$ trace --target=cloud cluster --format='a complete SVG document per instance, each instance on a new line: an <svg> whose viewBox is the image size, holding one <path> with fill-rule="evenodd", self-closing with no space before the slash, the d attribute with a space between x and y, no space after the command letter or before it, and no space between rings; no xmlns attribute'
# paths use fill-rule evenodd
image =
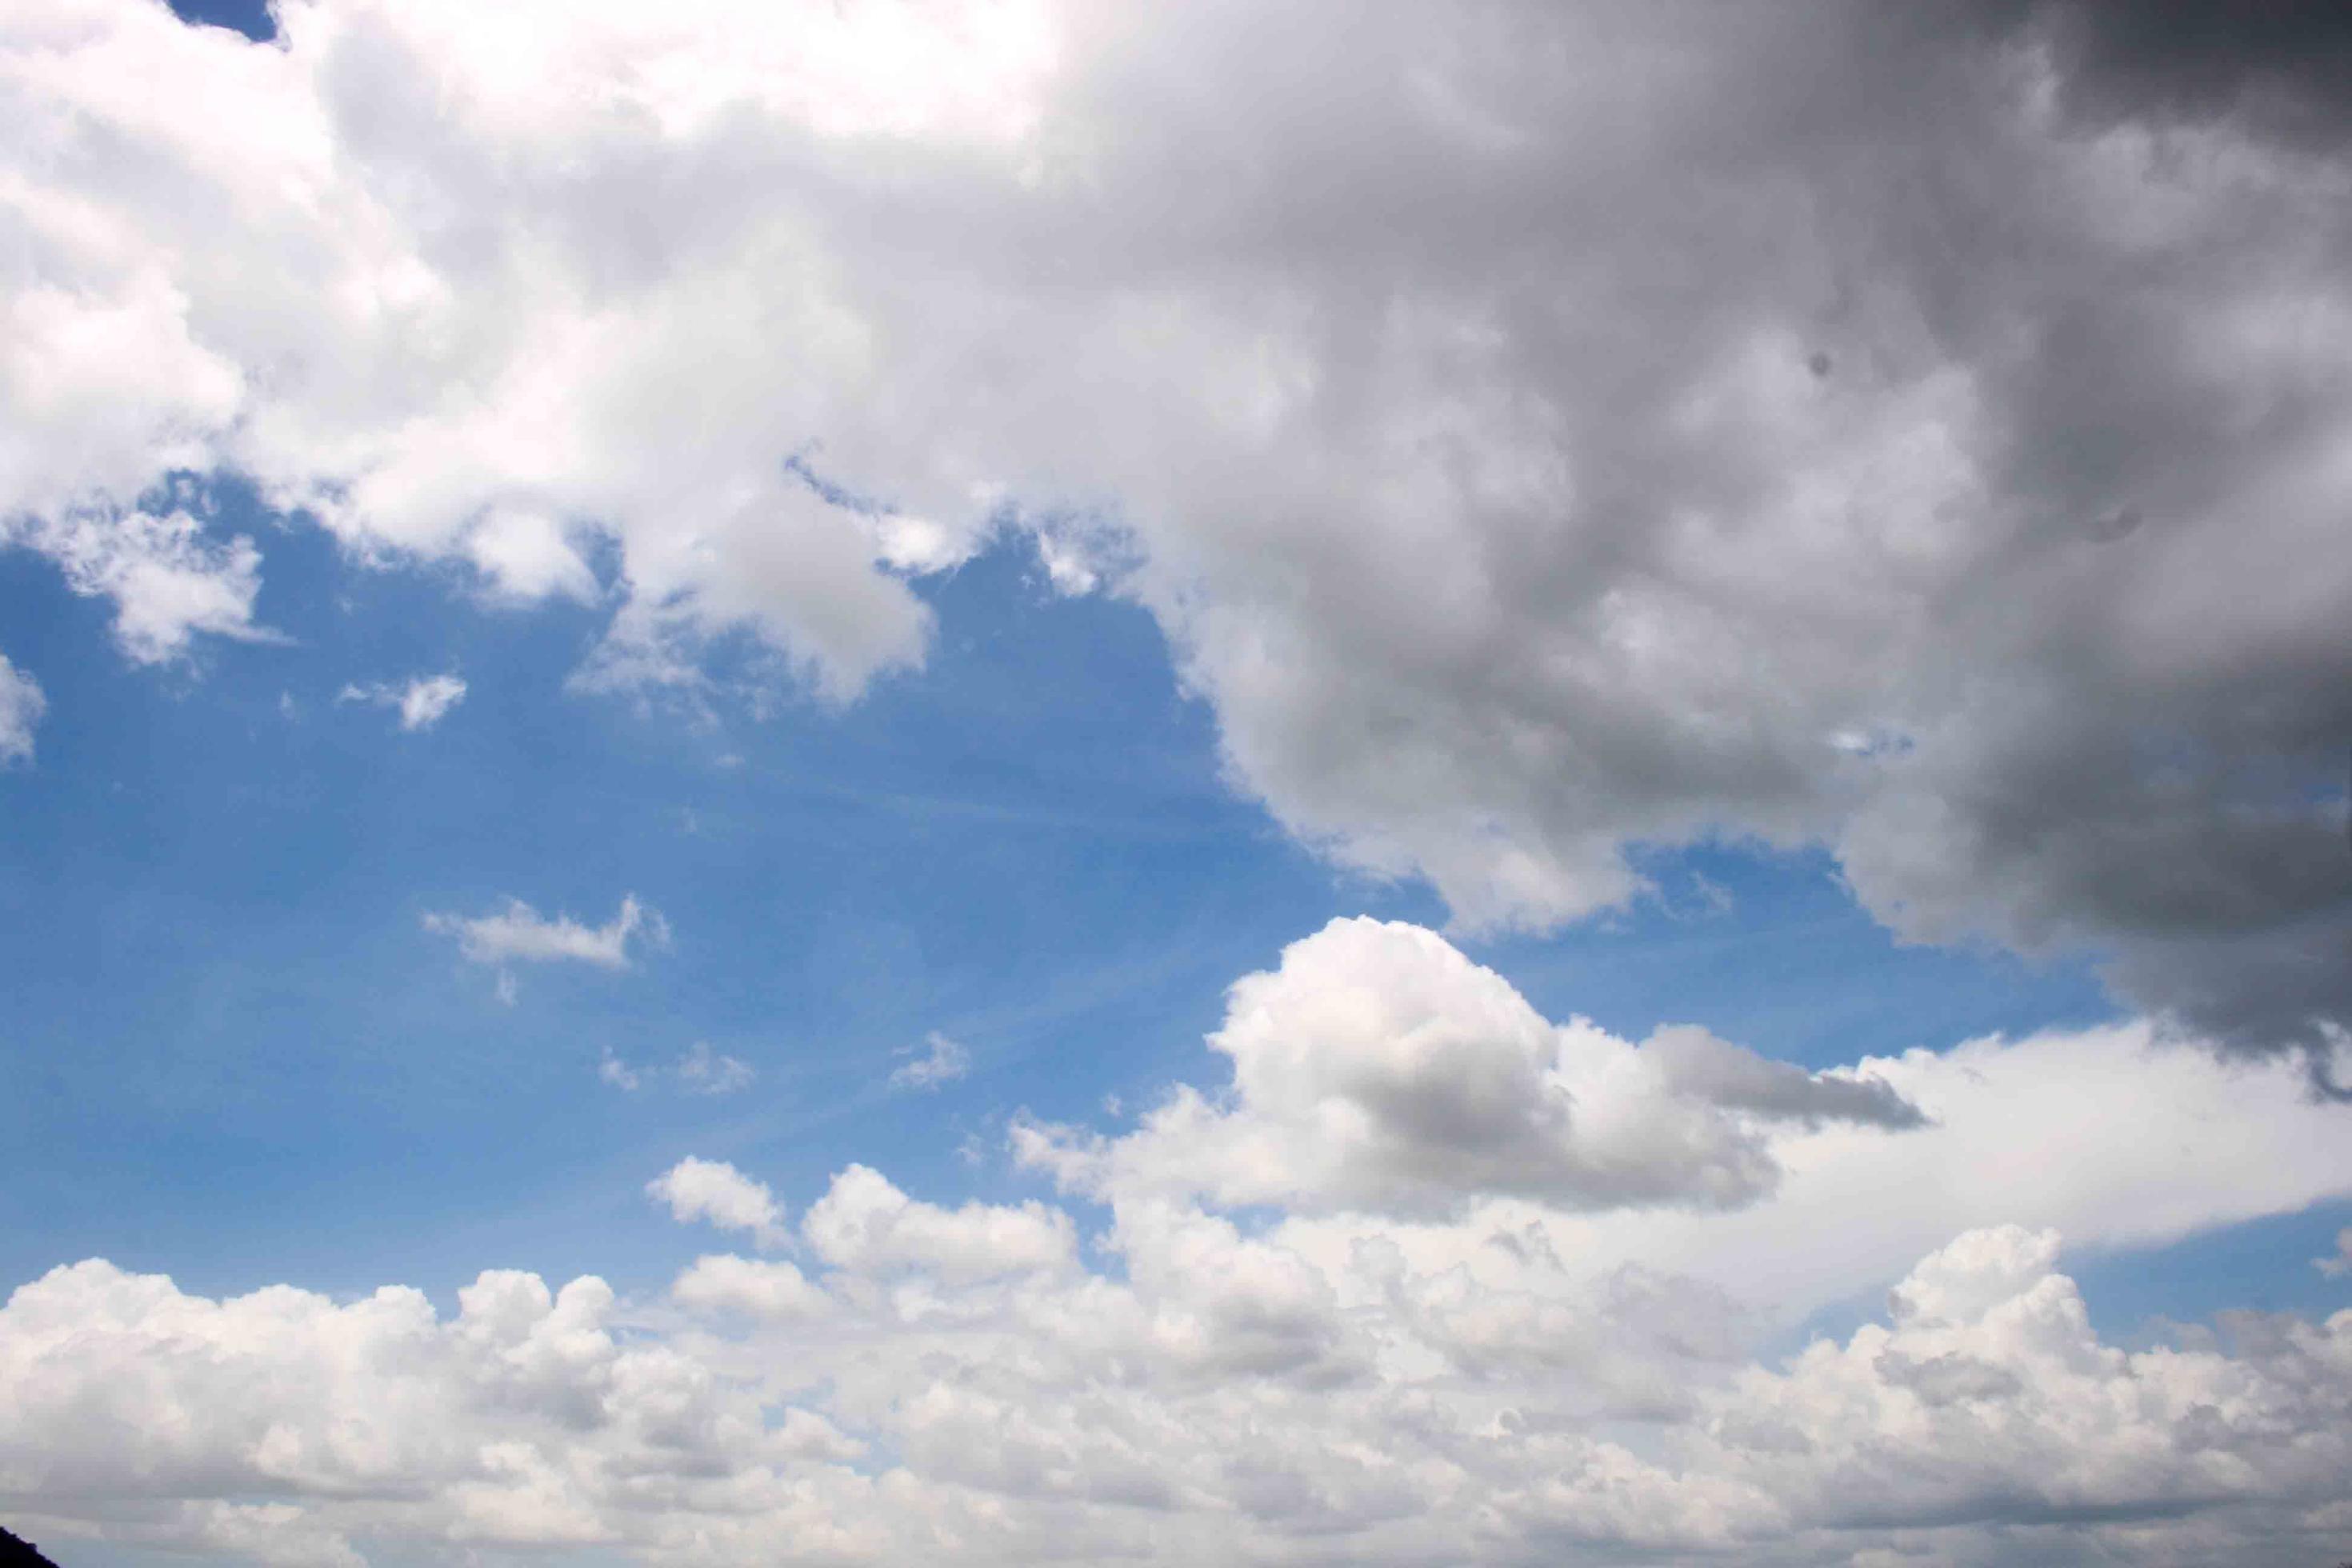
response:
<svg viewBox="0 0 2352 1568"><path fill-rule="evenodd" d="M585 684L693 686L707 636L748 629L792 677L836 700L923 657L930 614L907 584L1007 526L1029 531L1061 585L1110 584L1160 617L1192 687L1213 703L1234 776L1305 838L1374 873L1427 876L1467 923L1548 925L1642 894L1630 848L1739 835L1830 847L1864 904L1905 937L2100 954L2124 992L2226 1046L2315 1048L2351 1015L2352 858L2341 852L2341 752L2352 726L2352 552L2343 545L2352 309L2336 23L2302 5L2217 34L2161 5L1567 6L1516 0L1421 7L904 4L505 6L496 26L454 0L289 0L271 46L180 25L145 0L41 0L0 24L1 158L0 526L115 602L137 658L251 626L253 546L215 538L168 491L173 474L226 465L371 561L456 561L497 592L611 604Z"/></svg>
<svg viewBox="0 0 2352 1568"><path fill-rule="evenodd" d="M662 1288L625 1300L602 1281L485 1272L445 1315L413 1289L341 1302L285 1285L215 1300L96 1259L50 1271L0 1307L0 1508L52 1542L85 1535L220 1559L354 1567L503 1550L594 1551L681 1568L783 1560L848 1563L1556 1562L1581 1555L1790 1563L2295 1563L2325 1553L2348 1524L2340 1481L2352 1458L2352 1306L2322 1322L2242 1313L2131 1350L2099 1337L2058 1258L2058 1236L2111 1249L2352 1194L2351 1108L2311 1099L2294 1062L2226 1062L2137 1026L1915 1051L1805 1076L1694 1031L1665 1031L1639 1046L1538 1019L1516 992L1425 931L1343 921L1236 984L1217 1043L1235 1067L1229 1090L1182 1089L1125 1131L1020 1137L1094 1204L929 1202L853 1163L800 1210L732 1163L686 1157L645 1189L676 1220L741 1234L758 1252L700 1255ZM1885 1291L1879 1321L1788 1352L1790 1328L1864 1291Z"/></svg>

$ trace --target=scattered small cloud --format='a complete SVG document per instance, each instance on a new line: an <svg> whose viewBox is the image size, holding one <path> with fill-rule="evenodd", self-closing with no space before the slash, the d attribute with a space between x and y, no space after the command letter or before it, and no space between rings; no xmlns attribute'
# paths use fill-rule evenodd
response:
<svg viewBox="0 0 2352 1568"><path fill-rule="evenodd" d="M714 1051L707 1042L698 1041L678 1061L673 1070L678 1082L688 1092L714 1096L729 1095L748 1086L757 1075L748 1063L737 1058Z"/></svg>
<svg viewBox="0 0 2352 1568"><path fill-rule="evenodd" d="M969 1051L963 1045L935 1030L927 1035L922 1047L905 1047L894 1055L910 1058L890 1074L889 1084L895 1089L930 1089L967 1077L972 1065Z"/></svg>
<svg viewBox="0 0 2352 1568"><path fill-rule="evenodd" d="M590 926L565 913L546 917L523 900L509 897L499 911L474 917L430 911L423 917L425 930L457 938L462 956L476 963L577 962L614 970L629 967L631 943L658 948L668 945L669 929L660 913L627 895L612 921L601 926Z"/></svg>
<svg viewBox="0 0 2352 1568"><path fill-rule="evenodd" d="M2315 1265L2322 1274L2331 1278L2342 1278L2352 1277L2352 1226L2339 1232L2336 1240L2336 1252L2334 1256L2315 1259Z"/></svg>
<svg viewBox="0 0 2352 1568"><path fill-rule="evenodd" d="M698 1041L667 1068L633 1066L606 1047L600 1057L597 1071L600 1081L628 1093L637 1091L650 1080L668 1080L679 1092L715 1097L734 1093L749 1086L757 1077L756 1069L744 1059L713 1050L708 1042Z"/></svg>
<svg viewBox="0 0 2352 1568"><path fill-rule="evenodd" d="M647 1194L667 1206L672 1217L681 1224L705 1222L721 1229L749 1232L763 1247L784 1240L783 1210L767 1185L740 1173L729 1163L688 1157L646 1184Z"/></svg>
<svg viewBox="0 0 2352 1568"><path fill-rule="evenodd" d="M0 766L30 763L34 755L34 732L47 710L47 698L38 683L0 654Z"/></svg>
<svg viewBox="0 0 2352 1568"><path fill-rule="evenodd" d="M400 729L406 733L429 730L463 700L468 689L467 681L451 672L429 677L417 677L404 683L380 682L366 685L346 684L335 699L338 704L357 702L393 709L397 711Z"/></svg>

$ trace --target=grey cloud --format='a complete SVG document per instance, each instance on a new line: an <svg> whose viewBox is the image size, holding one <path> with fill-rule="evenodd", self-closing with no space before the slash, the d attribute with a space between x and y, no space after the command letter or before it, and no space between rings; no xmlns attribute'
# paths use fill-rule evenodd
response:
<svg viewBox="0 0 2352 1568"><path fill-rule="evenodd" d="M2226 41L2189 9L2146 5L1549 5L946 8L939 33L873 31L862 9L551 13L562 56L478 55L488 37L419 0L290 6L275 49L173 27L152 6L54 0L3 34L10 118L27 125L9 289L50 381L7 395L0 497L10 531L123 605L125 647L160 658L196 634L247 635L257 563L126 510L169 468L232 464L372 560L467 560L513 594L587 592L575 539L611 545L618 611L582 684L696 689L704 638L748 628L774 652L778 675L837 700L924 656L930 614L906 581L1012 524L1038 531L1060 584L1100 583L1150 608L1216 716L1232 774L1302 837L1353 866L1430 880L1466 926L1553 926L1644 894L1631 851L1727 837L1828 846L1868 909L1903 936L2098 957L2121 996L2233 1049L2324 1052L2351 1013L2352 860L2339 850L2352 708L2352 202L2328 105L2343 27L2302 5L2231 16ZM782 467L804 455L867 510L833 505ZM223 126L201 105L232 90L255 118ZM121 79L165 84L138 104L92 93Z"/></svg>

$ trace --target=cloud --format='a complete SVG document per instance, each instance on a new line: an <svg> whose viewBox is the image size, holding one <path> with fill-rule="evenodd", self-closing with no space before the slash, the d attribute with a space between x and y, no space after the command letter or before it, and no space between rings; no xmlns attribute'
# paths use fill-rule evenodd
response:
<svg viewBox="0 0 2352 1568"><path fill-rule="evenodd" d="M686 1157L645 1187L675 1220L740 1233L767 1257L705 1253L643 1299L493 1269L459 1292L452 1315L404 1287L341 1301L286 1285L217 1300L95 1259L50 1271L0 1306L0 1489L19 1518L56 1532L215 1559L326 1563L588 1547L667 1568L798 1558L883 1563L1552 1562L1584 1555L1801 1563L2290 1563L2344 1524L2340 1479L2352 1458L2352 1307L2323 1321L2235 1312L2214 1326L2101 1337L2063 1264L2060 1238L2109 1253L2352 1194L2352 1108L2314 1098L2293 1059L2229 1060L2138 1024L1906 1052L1807 1075L1685 1028L1634 1044L1538 1017L1506 983L1417 927L1340 921L1236 984L1215 1046L1234 1066L1229 1090L1184 1089L1121 1135L1015 1133L1093 1206L1047 1201L930 1203L863 1163L841 1167L791 1226L779 1194L733 1163ZM1872 1321L1788 1352L1796 1328L1864 1299L1885 1303Z"/></svg>
<svg viewBox="0 0 2352 1568"><path fill-rule="evenodd" d="M803 1234L811 1248L826 1262L864 1274L909 1268L934 1274L950 1283L965 1284L1013 1272L1059 1269L1075 1264L1075 1229L1067 1215L1034 1202L1013 1208L969 1203L953 1211L913 1200L869 1167L853 1164L836 1176L827 1193L810 1207L803 1220Z"/></svg>
<svg viewBox="0 0 2352 1568"><path fill-rule="evenodd" d="M2325 1275L2331 1278L2344 1278L2352 1274L2352 1227L2338 1233L2336 1239L2336 1250L2334 1256L2315 1260L2315 1266Z"/></svg>
<svg viewBox="0 0 2352 1568"><path fill-rule="evenodd" d="M35 750L35 732L47 710L47 700L38 681L0 654L0 766L32 762Z"/></svg>
<svg viewBox="0 0 2352 1568"><path fill-rule="evenodd" d="M601 1055L598 1066L599 1080L630 1093L643 1087L648 1076L667 1077L682 1093L721 1097L747 1088L758 1076L752 1065L736 1057L714 1051L707 1042L698 1041L667 1068L632 1067L607 1048Z"/></svg>
<svg viewBox="0 0 2352 1568"><path fill-rule="evenodd" d="M677 1061L673 1070L680 1085L689 1092L715 1096L730 1094L747 1087L757 1077L755 1069L740 1058L713 1051L707 1042L697 1041Z"/></svg>
<svg viewBox="0 0 2352 1568"><path fill-rule="evenodd" d="M139 0L42 0L0 31L10 144L0 517L91 590L116 593L135 658L250 625L252 547L204 542L157 489L173 473L230 467L370 563L464 563L510 595L572 595L613 606L581 685L700 691L711 638L748 633L779 679L838 701L924 658L932 616L907 579L1025 529L1057 584L1121 593L1152 612L1217 722L1231 775L1309 844L1372 873L1427 878L1466 927L1552 926L1645 894L1632 851L1733 838L1827 847L1864 904L1902 937L2095 956L2122 995L2224 1048L2317 1050L2351 1016L2352 858L2341 853L2341 741L2352 725L2352 552L2342 542L2352 313L2332 25L2297 5L2219 37L2171 6L1659 6L1261 7L576 5L512 13L512 39L446 0L291 5L271 46L184 26ZM161 562L152 595L112 563Z"/></svg>
<svg viewBox="0 0 2352 1568"><path fill-rule="evenodd" d="M965 1078L971 1072L971 1059L967 1047L935 1030L925 1037L924 1052L893 1069L888 1081L893 1089L929 1089ZM901 1056L913 1056L912 1047L896 1053Z"/></svg>
<svg viewBox="0 0 2352 1568"><path fill-rule="evenodd" d="M1541 1019L1505 981L1423 927L1341 919L1286 950L1278 970L1246 977L1233 986L1224 1025L1208 1044L1234 1062L1233 1088L1220 1096L1181 1088L1128 1136L1107 1142L1045 1127L1024 1128L1024 1158L1085 1187L1207 1193L1221 1201L1414 1214L1444 1213L1485 1195L1518 1195L1571 1208L1676 1204L1734 1208L1767 1194L1780 1176L1769 1142L1773 1126L1847 1123L1890 1134L1919 1127L1922 1113L1881 1079L1802 1072L1686 1026L1664 1029L1638 1047L1579 1019L1563 1026Z"/></svg>
<svg viewBox="0 0 2352 1568"><path fill-rule="evenodd" d="M661 915L627 894L612 921L600 927L584 925L564 913L550 919L519 899L509 898L499 911L473 918L429 911L423 919L426 931L457 937L463 957L476 963L578 962L613 970L627 968L633 938L655 947L667 945L668 929Z"/></svg>
<svg viewBox="0 0 2352 1568"><path fill-rule="evenodd" d="M744 1175L730 1164L688 1157L650 1183L646 1189L648 1194L667 1205L673 1217L684 1224L702 1220L720 1228L749 1231L765 1246L782 1237L782 1211L767 1186Z"/></svg>
<svg viewBox="0 0 2352 1568"><path fill-rule="evenodd" d="M255 643L283 640L252 617L259 585L257 548L244 535L217 541L189 510L177 509L163 513L78 510L0 522L0 545L16 543L53 559L75 594L113 601L115 639L124 653L139 664L164 664L184 656L196 634L210 634Z"/></svg>
<svg viewBox="0 0 2352 1568"><path fill-rule="evenodd" d="M338 695L336 702L362 702L396 709L403 731L415 732L432 728L464 699L468 689L466 681L453 674L415 678L403 684L375 683L363 687L348 683Z"/></svg>

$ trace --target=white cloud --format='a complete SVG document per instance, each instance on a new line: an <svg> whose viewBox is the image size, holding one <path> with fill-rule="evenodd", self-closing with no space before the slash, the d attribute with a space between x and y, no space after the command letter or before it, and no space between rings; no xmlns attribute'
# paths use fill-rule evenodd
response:
<svg viewBox="0 0 2352 1568"><path fill-rule="evenodd" d="M669 931L661 915L628 894L611 921L600 927L583 924L565 913L549 919L520 900L509 898L501 910L474 918L430 911L423 917L425 930L457 937L464 958L478 963L576 962L615 970L628 967L633 939L655 947L667 945Z"/></svg>
<svg viewBox="0 0 2352 1568"><path fill-rule="evenodd" d="M689 1092L716 1096L730 1094L749 1086L758 1075L750 1064L738 1058L713 1051L707 1042L697 1041L677 1061L673 1070L680 1085Z"/></svg>
<svg viewBox="0 0 2352 1568"><path fill-rule="evenodd" d="M1108 584L1156 614L1217 721L1234 776L1307 840L1358 866L1430 879L1467 924L1550 924L1641 894L1626 848L1744 835L1831 847L1864 902L1904 936L2100 952L2124 991L2230 1045L2273 1047L2352 1014L2340 952L2352 879L2336 843L2337 740L2352 721L2352 551L2343 543L2352 270L2334 212L2341 141L2280 129L2276 69L2298 52L2235 35L2149 77L2074 44L2055 3L1962 15L1912 7L1461 6L932 5L507 6L498 27L453 0L291 5L272 47L182 26L144 0L39 0L0 30L9 262L0 276L0 516L89 591L114 594L137 658L251 626L252 546L203 543L154 493L174 471L231 466L371 562L468 562L501 593L609 601L614 618L581 683L699 690L705 639L743 630L830 700L923 658L931 616L903 574L953 563L1013 519L1060 585ZM2266 86L2180 96L2179 75Z"/></svg>
<svg viewBox="0 0 2352 1568"><path fill-rule="evenodd" d="M2340 1231L2336 1238L2336 1250L2335 1256L2315 1259L2315 1265L2323 1274L2332 1278L2345 1278L2352 1275L2352 1227Z"/></svg>
<svg viewBox="0 0 2352 1568"><path fill-rule="evenodd" d="M831 1187L803 1215L802 1232L811 1248L829 1264L865 1274L910 1268L933 1273L950 1283L964 1284L1009 1273L1065 1268L1075 1262L1076 1235L1068 1216L1034 1202L1014 1208L971 1203L952 1211L913 1200L874 1170L853 1164L835 1177Z"/></svg>
<svg viewBox="0 0 2352 1568"><path fill-rule="evenodd" d="M626 1092L634 1092L642 1087L643 1076L606 1047L601 1054L598 1066L598 1075L600 1081Z"/></svg>
<svg viewBox="0 0 2352 1568"><path fill-rule="evenodd" d="M0 653L0 766L15 763L30 763L35 754L35 733L48 707L40 683Z"/></svg>
<svg viewBox="0 0 2352 1568"><path fill-rule="evenodd" d="M917 1056L911 1047L900 1050L897 1055L914 1058L893 1069L888 1081L894 1089L930 1089L967 1077L972 1062L967 1047L935 1030L926 1035L922 1054Z"/></svg>
<svg viewBox="0 0 2352 1568"><path fill-rule="evenodd" d="M258 590L259 550L243 535L221 542L208 537L204 523L184 508L163 513L78 510L0 523L0 544L18 543L55 560L74 593L114 602L114 637L125 654L141 664L163 664L184 656L194 636L203 632L247 641L280 641L277 634L255 623L252 611Z"/></svg>
<svg viewBox="0 0 2352 1568"><path fill-rule="evenodd" d="M764 1246L782 1237L782 1210L768 1187L726 1163L688 1157L647 1184L646 1193L667 1205L674 1218L683 1223L704 1221L720 1228L749 1231Z"/></svg>
<svg viewBox="0 0 2352 1568"><path fill-rule="evenodd" d="M216 1301L92 1260L22 1286L0 1310L0 1493L26 1525L243 1562L268 1532L289 1562L593 1546L666 1568L802 1558L891 1563L1553 1562L1582 1554L1780 1563L2292 1563L2345 1523L2339 1480L2352 1457L2352 1306L2322 1322L2250 1314L2132 1351L2095 1334L2058 1247L2126 1247L2352 1194L2352 1108L2311 1098L2300 1065L2160 1044L2145 1024L1871 1058L1832 1076L1793 1074L1706 1036L1668 1029L1640 1047L1537 1018L1514 991L1425 931L1340 921L1236 986L1219 1041L1237 1080L1178 1142L1163 1108L1122 1134L1063 1143L1061 1169L1108 1213L1082 1247L1077 1215L1053 1203L927 1203L863 1163L842 1168L791 1230L775 1191L729 1163L684 1158L646 1187L676 1220L740 1232L773 1257L699 1256L658 1295L625 1302L602 1282L485 1272L446 1319L413 1289L341 1303L286 1286ZM1763 1352L1809 1315L1883 1290L1885 1318L1782 1358ZM1527 1134L1496 1107L1569 1087L1565 1122ZM1727 1211L1703 1173L1752 1167L1780 1173ZM1242 1134L1255 1118L1287 1133L1278 1159ZM1368 1139L1408 1174L1383 1179L1358 1162Z"/></svg>
<svg viewBox="0 0 2352 1568"><path fill-rule="evenodd" d="M1345 919L1286 949L1278 970L1246 977L1232 988L1225 1025L1208 1043L1234 1062L1234 1086L1221 1096L1181 1088L1130 1134L1108 1142L1037 1126L1022 1130L1026 1158L1093 1189L1208 1193L1223 1202L1439 1214L1484 1196L1517 1194L1574 1208L1674 1204L1736 1207L1769 1193L1780 1173L1769 1143L1773 1127L1852 1123L1873 1138L1906 1136L1921 1114L1882 1079L1868 1075L1808 1074L1687 1027L1664 1029L1637 1047L1580 1019L1561 1026L1541 1019L1507 983L1422 927Z"/></svg>
<svg viewBox="0 0 2352 1568"><path fill-rule="evenodd" d="M402 731L413 732L430 729L462 700L468 690L467 681L452 673L415 678L401 684L373 683L364 687L348 683L338 695L337 702L363 702L396 710Z"/></svg>

